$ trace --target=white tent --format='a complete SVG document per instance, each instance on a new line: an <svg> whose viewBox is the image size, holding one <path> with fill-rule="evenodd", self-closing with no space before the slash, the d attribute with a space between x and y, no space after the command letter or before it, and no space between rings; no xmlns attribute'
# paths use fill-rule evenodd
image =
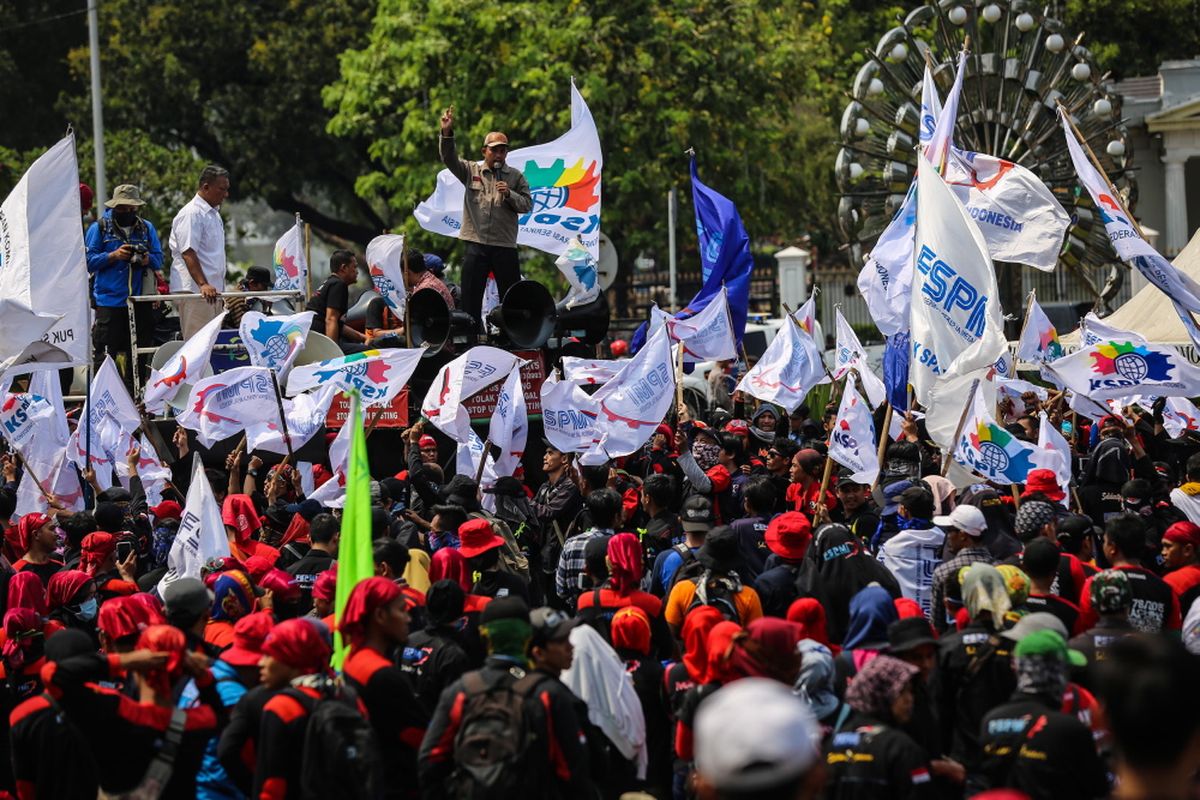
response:
<svg viewBox="0 0 1200 800"><path fill-rule="evenodd" d="M1136 332L1152 344L1189 345L1193 344L1168 296L1155 286L1148 284L1143 287L1128 301L1103 320L1107 324L1120 329ZM1200 232L1199 231L1173 261L1175 267L1200 282ZM1078 329L1061 337L1061 342L1068 350L1080 345L1080 333Z"/></svg>

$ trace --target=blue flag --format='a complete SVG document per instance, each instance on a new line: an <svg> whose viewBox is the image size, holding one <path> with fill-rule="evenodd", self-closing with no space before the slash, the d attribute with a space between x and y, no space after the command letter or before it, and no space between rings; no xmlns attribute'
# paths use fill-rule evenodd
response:
<svg viewBox="0 0 1200 800"><path fill-rule="evenodd" d="M753 266L749 237L734 203L701 182L697 174L695 157L690 164L697 232L701 259L703 285L686 307L674 316L683 320L703 311L724 285L726 289L733 330L738 344L743 340L749 301L750 276ZM644 323L635 333L631 340L631 351L635 353L645 342L648 327Z"/></svg>
<svg viewBox="0 0 1200 800"><path fill-rule="evenodd" d="M893 409L902 413L907 410L907 391L909 367L910 345L909 332L904 331L887 337L883 360L883 378L887 393L887 398Z"/></svg>

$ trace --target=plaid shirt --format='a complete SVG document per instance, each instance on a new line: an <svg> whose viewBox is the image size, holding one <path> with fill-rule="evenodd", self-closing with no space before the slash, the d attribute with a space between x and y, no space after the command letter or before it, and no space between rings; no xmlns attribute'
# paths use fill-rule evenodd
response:
<svg viewBox="0 0 1200 800"><path fill-rule="evenodd" d="M584 574L586 566L585 559L585 550L587 542L591 539L599 536L608 537L614 534L613 529L592 528L567 540L560 556L555 576L555 589L559 597L574 607L575 600L582 591L579 582L580 576Z"/></svg>
<svg viewBox="0 0 1200 800"><path fill-rule="evenodd" d="M947 620L948 614L945 608L946 588L948 581L956 577L960 569L975 563L993 564L994 560L986 547L964 547L953 556L935 568L933 575L932 598L933 627L940 633L949 629L951 623Z"/></svg>

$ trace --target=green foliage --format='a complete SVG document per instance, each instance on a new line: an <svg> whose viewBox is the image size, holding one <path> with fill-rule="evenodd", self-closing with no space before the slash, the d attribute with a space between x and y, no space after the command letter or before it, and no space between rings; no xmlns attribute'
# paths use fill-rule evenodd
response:
<svg viewBox="0 0 1200 800"><path fill-rule="evenodd" d="M1110 72L1115 80L1142 75L1155 75L1163 60L1193 58L1200 52L1200 11L1192 0L1067 0L1064 19L1069 29L1087 32L1083 44L1092 51L1102 71Z"/></svg>

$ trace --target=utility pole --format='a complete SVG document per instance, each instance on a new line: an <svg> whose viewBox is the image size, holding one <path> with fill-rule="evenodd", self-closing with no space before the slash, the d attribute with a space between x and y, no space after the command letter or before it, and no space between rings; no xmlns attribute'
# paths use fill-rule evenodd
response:
<svg viewBox="0 0 1200 800"><path fill-rule="evenodd" d="M676 237L677 191L673 186L668 193L668 251L669 273L669 300L671 313L675 313L678 309L677 290L677 262Z"/></svg>
<svg viewBox="0 0 1200 800"><path fill-rule="evenodd" d="M98 11L99 0L85 0L87 7L89 38L93 134L95 166L95 199L98 207L108 199L105 170L104 128L102 111Z"/></svg>

